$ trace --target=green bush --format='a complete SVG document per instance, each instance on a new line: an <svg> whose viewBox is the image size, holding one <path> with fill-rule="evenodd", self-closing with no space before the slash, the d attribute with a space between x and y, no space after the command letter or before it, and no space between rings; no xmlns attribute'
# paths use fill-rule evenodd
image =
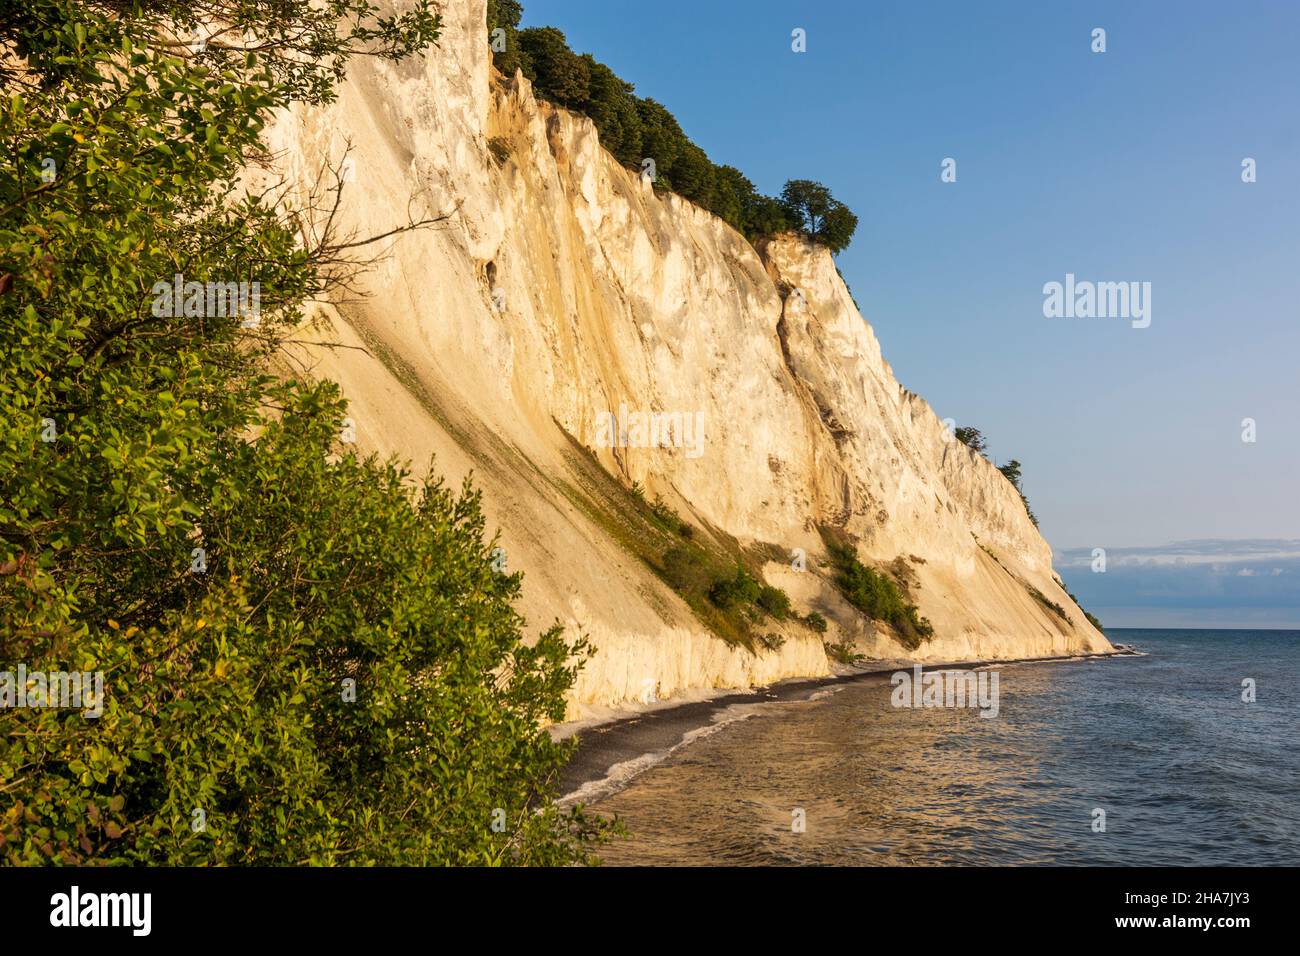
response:
<svg viewBox="0 0 1300 956"><path fill-rule="evenodd" d="M789 615L791 606L788 595L781 589L765 584L761 584L755 602L759 608L772 617L778 620L783 620Z"/></svg>
<svg viewBox="0 0 1300 956"><path fill-rule="evenodd" d="M987 448L987 442L979 429L968 426L955 427L954 434L955 438L976 453L983 455Z"/></svg>
<svg viewBox="0 0 1300 956"><path fill-rule="evenodd" d="M904 646L914 650L933 635L933 627L927 619L920 617L917 608L908 602L894 581L862 564L851 546L834 542L826 542L836 573L835 582L847 600L868 617L886 622L892 626Z"/></svg>
<svg viewBox="0 0 1300 956"><path fill-rule="evenodd" d="M577 673L558 627L527 648L520 639L522 622L511 606L521 579L495 573L476 493L451 494L435 478L411 502L405 471L349 455L331 455L344 407L332 386L284 387L267 395L286 411L252 443L230 441L220 471L220 495L203 511L201 541L211 557L202 590L175 610L157 613L133 600L113 608L91 605L86 615L42 599L39 574L10 592L6 616L32 637L6 641L6 658L37 662L43 670L102 670L109 676L104 716L93 722L47 710L6 714L9 744L0 760L0 779L25 781L8 798L1 825L8 862L201 864L548 863L573 859L588 824L580 817L566 819L544 801L569 750L552 742L540 721L563 719L563 695ZM508 833L491 830L499 807ZM205 828L193 832L197 809Z"/></svg>
<svg viewBox="0 0 1300 956"><path fill-rule="evenodd" d="M663 577L671 587L682 592L703 592L709 585L709 574L698 553L686 547L678 546L666 551L663 556Z"/></svg>
<svg viewBox="0 0 1300 956"><path fill-rule="evenodd" d="M710 590L709 595L711 601L719 608L726 610L754 604L758 599L760 592L760 583L743 566L737 565L733 576L716 580Z"/></svg>
<svg viewBox="0 0 1300 956"><path fill-rule="evenodd" d="M664 502L660 496L656 495L654 502L650 506L651 514L655 522L663 529L687 539L693 538L694 529L687 523L669 506Z"/></svg>
<svg viewBox="0 0 1300 956"><path fill-rule="evenodd" d="M790 221L808 238L824 245L834 253L838 252L849 245L858 222L857 218L844 204L833 198L829 189L823 185L809 180L791 180L786 183L782 193L781 202Z"/></svg>
<svg viewBox="0 0 1300 956"><path fill-rule="evenodd" d="M827 654L836 662L842 664L854 664L864 659L865 655L855 652L853 643L847 640L836 643L823 644Z"/></svg>
<svg viewBox="0 0 1300 956"><path fill-rule="evenodd" d="M1054 613L1063 619L1068 621L1068 616L1064 608L1057 603L1052 601L1038 589L1032 585L1026 583L1026 587L1034 598L1046 608Z"/></svg>
<svg viewBox="0 0 1300 956"><path fill-rule="evenodd" d="M1032 510L1021 485L1021 463L1017 460L1013 459L1004 465L998 466L998 469L1013 486L1021 498L1029 518L1035 527L1038 527L1038 520Z"/></svg>
<svg viewBox="0 0 1300 956"><path fill-rule="evenodd" d="M9 161L0 171L0 408L0 660L35 672L102 671L105 690L99 719L42 706L0 709L0 859L12 864L561 864L583 861L606 827L550 802L569 747L552 742L542 725L559 717L586 645L569 648L555 627L528 644L513 605L520 577L498 573L475 493L447 491L436 478L415 485L398 464L358 458L339 438L348 411L335 385L269 378L266 363L300 321L302 299L326 291L339 248L303 249L295 214L241 188L245 159L261 151L260 133L273 111L296 101L325 102L358 46L394 60L433 42L438 21L424 2L382 21L364 0L346 0L309 12L298 4L249 6L245 24L266 42L263 54L214 45L190 55L158 40L197 25L191 3L93 5L68 0L31 0L21 17L0 15L7 52L22 51L24 69L0 68L8 97L0 116L0 145ZM246 327L238 315L175 315L152 308L155 284L181 272L188 280L261 283L261 325ZM45 158L54 159L55 178L42 179Z"/></svg>
<svg viewBox="0 0 1300 956"><path fill-rule="evenodd" d="M828 623L825 617L817 612L811 612L803 618L805 625L818 634L825 634L828 628Z"/></svg>

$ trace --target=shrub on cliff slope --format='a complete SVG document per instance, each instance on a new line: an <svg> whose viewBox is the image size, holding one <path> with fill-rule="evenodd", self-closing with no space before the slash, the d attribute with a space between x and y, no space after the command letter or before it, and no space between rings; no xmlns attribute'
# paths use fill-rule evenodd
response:
<svg viewBox="0 0 1300 956"><path fill-rule="evenodd" d="M688 541L665 550L659 563L652 566L669 585L675 589L709 627L725 640L752 649L757 645L772 651L763 634L754 631L753 625L765 616L777 622L791 617L791 601L782 589L763 583L744 563L737 562L724 572L719 570L718 554L712 553L699 543Z"/></svg>
<svg viewBox="0 0 1300 956"><path fill-rule="evenodd" d="M755 600L755 604L767 614L777 620L783 620L789 616L791 611L791 603L787 594L779 588L762 583L758 596Z"/></svg>
<svg viewBox="0 0 1300 956"><path fill-rule="evenodd" d="M893 579L862 564L853 546L835 541L827 541L827 548L836 572L835 583L850 603L868 617L888 623L894 630L902 644L909 649L916 649L933 634L933 628L928 619L919 616L918 609L908 601Z"/></svg>
<svg viewBox="0 0 1300 956"><path fill-rule="evenodd" d="M205 5L258 37L257 50L169 41L194 33L190 3L89 5L65 0L35 0L0 12L1 80L8 98L0 111L0 409L0 668L0 858L11 863L560 863L583 859L599 827L547 804L565 754L538 726L559 715L575 669L556 630L526 648L512 603L520 581L494 571L476 496L430 482L414 491L397 465L358 459L341 440L347 409L333 386L264 376L305 296L327 291L345 248L327 236L304 248L298 237L314 233L272 195L244 196L237 180L271 110L293 100L326 101L357 47L394 59L429 44L438 22L424 4L391 21L374 21L365 2ZM100 716L47 706L48 673L103 672L103 695L70 702ZM215 290L242 281L260 290L260 301L214 310Z"/></svg>
<svg viewBox="0 0 1300 956"><path fill-rule="evenodd" d="M760 593L760 582L742 566L737 565L732 575L718 578L712 585L709 592L709 598L717 607L726 610L751 604L756 601Z"/></svg>

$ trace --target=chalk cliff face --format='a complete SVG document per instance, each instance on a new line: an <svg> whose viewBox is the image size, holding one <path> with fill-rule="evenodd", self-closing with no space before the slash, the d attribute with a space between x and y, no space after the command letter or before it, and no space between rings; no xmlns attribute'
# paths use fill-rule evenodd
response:
<svg viewBox="0 0 1300 956"><path fill-rule="evenodd" d="M441 43L425 59L357 62L335 105L285 115L269 137L280 169L301 196L327 160L337 162L352 143L340 221L359 235L379 234L409 218L451 213L440 227L401 236L362 281L366 298L322 308L322 328L302 337L352 348L308 346L298 356L318 374L338 381L350 399L359 446L434 467L456 481L472 470L490 521L500 529L508 569L525 572L523 610L534 629L558 619L573 637L585 633L598 650L574 692L573 717L594 706L829 672L822 640L800 625L785 626L781 649L754 653L722 642L632 551L603 506L635 481L708 535L772 554L766 578L789 592L798 611L818 610L831 621L829 640L850 639L868 656L897 658L907 654L885 627L875 627L846 605L829 585L819 524L858 538L862 560L884 566L904 558L916 602L936 633L914 656L928 660L1025 657L1110 649L1053 579L1050 550L1032 525L1016 492L989 463L954 440L926 403L898 385L827 253L790 237L771 241L759 251L722 221L674 195L659 195L602 150L592 122L536 100L525 78L493 75L485 24L485 0L448 0ZM608 414L629 411L676 413L703 432L677 431L684 447L608 447ZM790 558L798 548L807 554L807 571Z"/></svg>

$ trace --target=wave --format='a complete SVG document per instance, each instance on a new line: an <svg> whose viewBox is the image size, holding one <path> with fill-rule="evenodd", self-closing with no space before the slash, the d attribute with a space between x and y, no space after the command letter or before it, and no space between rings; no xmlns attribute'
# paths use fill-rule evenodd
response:
<svg viewBox="0 0 1300 956"><path fill-rule="evenodd" d="M559 806L567 807L577 803L593 803L620 791L639 775L661 763L674 753L735 723L756 715L765 704L734 704L714 714L710 723L685 732L677 743L666 749L647 753L612 765L603 777L586 782L575 790L556 801ZM819 696L829 696L832 690L828 688L825 693L819 692Z"/></svg>

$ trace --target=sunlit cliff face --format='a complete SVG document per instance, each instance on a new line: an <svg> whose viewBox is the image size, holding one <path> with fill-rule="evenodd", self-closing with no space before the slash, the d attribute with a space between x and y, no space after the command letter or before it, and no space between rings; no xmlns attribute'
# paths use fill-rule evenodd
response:
<svg viewBox="0 0 1300 956"><path fill-rule="evenodd" d="M661 195L602 150L592 122L535 100L526 79L492 74L482 0L450 0L439 45L425 60L357 63L334 106L286 115L271 135L279 170L303 197L326 161L339 162L351 143L339 226L373 236L412 219L447 213L445 223L399 237L361 282L366 298L322 306L316 328L296 358L345 388L360 449L401 456L458 482L472 471L490 521L500 529L503 567L526 574L521 609L535 629L557 620L598 648L575 689L573 716L599 705L672 696L688 688L739 686L828 671L822 638L798 624L771 624L787 638L779 649L754 654L719 640L649 568L620 531L613 502L636 482L703 531L744 548L766 547L768 581L787 590L800 614L816 609L831 621L827 640L851 639L859 652L878 657L903 657L903 647L844 604L828 581L818 524L858 537L862 560L884 565L903 557L914 581L913 598L936 631L917 656L930 660L1038 656L1109 648L1053 579L1050 553L1013 489L993 466L956 441L924 401L900 387L825 251L790 237L755 248L722 221L673 195ZM1032 595L1031 587L1065 610L1064 618ZM633 434L633 412L649 423Z"/></svg>

